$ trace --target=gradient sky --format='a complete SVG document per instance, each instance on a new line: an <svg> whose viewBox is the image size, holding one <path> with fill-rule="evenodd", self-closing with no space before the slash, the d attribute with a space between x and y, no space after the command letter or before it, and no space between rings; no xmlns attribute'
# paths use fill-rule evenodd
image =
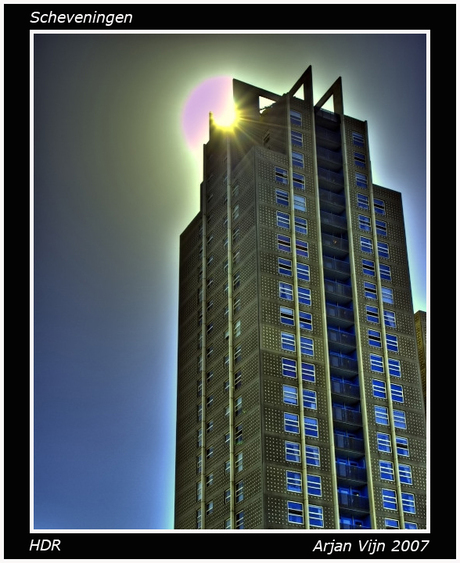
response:
<svg viewBox="0 0 460 563"><path fill-rule="evenodd" d="M426 63L424 34L183 34L100 34L37 34L34 40L34 275L34 367L35 529L171 529L173 524L178 293L179 236L199 210L202 144L207 141L207 115L221 102L210 95L208 108L202 105L205 93L195 102L205 121L194 126L201 134L193 139L183 122L191 123L189 99L203 82L218 77L233 77L279 94L287 93L308 66L312 65L315 102L340 75L343 80L345 114L368 121L374 182L402 193L403 197L415 310L426 310Z"/></svg>

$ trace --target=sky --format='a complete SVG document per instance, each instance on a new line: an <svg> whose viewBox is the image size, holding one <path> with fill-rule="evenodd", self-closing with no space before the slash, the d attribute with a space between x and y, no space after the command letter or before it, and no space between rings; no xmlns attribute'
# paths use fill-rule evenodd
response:
<svg viewBox="0 0 460 563"><path fill-rule="evenodd" d="M358 34L258 33L35 34L34 43L34 103L33 252L34 515L35 529L167 530L173 528L179 250L179 236L199 210L199 187L202 180L202 145L207 142L208 113L220 105L211 88L233 77L278 94L288 92L308 66L312 65L315 103L340 75L342 79L345 114L368 122L374 183L402 192L415 312L426 309L426 38L424 34Z"/></svg>

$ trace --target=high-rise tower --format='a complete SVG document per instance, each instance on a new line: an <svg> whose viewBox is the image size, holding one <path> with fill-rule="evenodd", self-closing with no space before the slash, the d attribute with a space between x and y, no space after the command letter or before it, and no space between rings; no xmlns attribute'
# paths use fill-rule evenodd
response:
<svg viewBox="0 0 460 563"><path fill-rule="evenodd" d="M201 187L201 210L181 236L175 527L211 529L426 528L426 463L425 414L418 358L401 197L400 193L373 184L366 123L344 115L341 80L337 80L317 104L313 104L311 67L307 69L288 94L279 95L236 80L232 84L239 117L232 129L219 128L210 118L210 138L204 149L204 178ZM322 107L332 97L333 113ZM271 100L261 108L260 99Z"/></svg>

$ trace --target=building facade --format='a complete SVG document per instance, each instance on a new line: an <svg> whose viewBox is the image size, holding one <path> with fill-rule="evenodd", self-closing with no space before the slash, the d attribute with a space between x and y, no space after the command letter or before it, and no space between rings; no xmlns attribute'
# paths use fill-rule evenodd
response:
<svg viewBox="0 0 460 563"><path fill-rule="evenodd" d="M201 188L201 210L181 235L175 517L175 529L426 529L426 446L424 406L417 349L401 197L400 193L373 184L366 123L344 115L340 77L317 104L313 104L311 66L285 95L278 95L234 79L234 99L240 117L232 129L219 128L210 116L210 138L204 149L204 176ZM333 112L322 108L332 98Z"/></svg>

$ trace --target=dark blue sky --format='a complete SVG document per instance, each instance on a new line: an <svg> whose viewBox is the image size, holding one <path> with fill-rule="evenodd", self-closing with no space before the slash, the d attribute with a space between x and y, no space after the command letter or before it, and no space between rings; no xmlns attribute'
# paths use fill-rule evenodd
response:
<svg viewBox="0 0 460 563"><path fill-rule="evenodd" d="M204 81L215 76L230 76L280 94L287 92L308 66L312 66L316 102L339 75L343 80L345 114L368 121L374 181L403 194L415 310L426 309L426 80L425 34L245 34L241 35L211 34L35 34L34 45L34 354L34 501L35 529L170 529L173 525L179 235L199 210L199 185L201 181L201 149L190 151L180 120L189 95Z"/></svg>

